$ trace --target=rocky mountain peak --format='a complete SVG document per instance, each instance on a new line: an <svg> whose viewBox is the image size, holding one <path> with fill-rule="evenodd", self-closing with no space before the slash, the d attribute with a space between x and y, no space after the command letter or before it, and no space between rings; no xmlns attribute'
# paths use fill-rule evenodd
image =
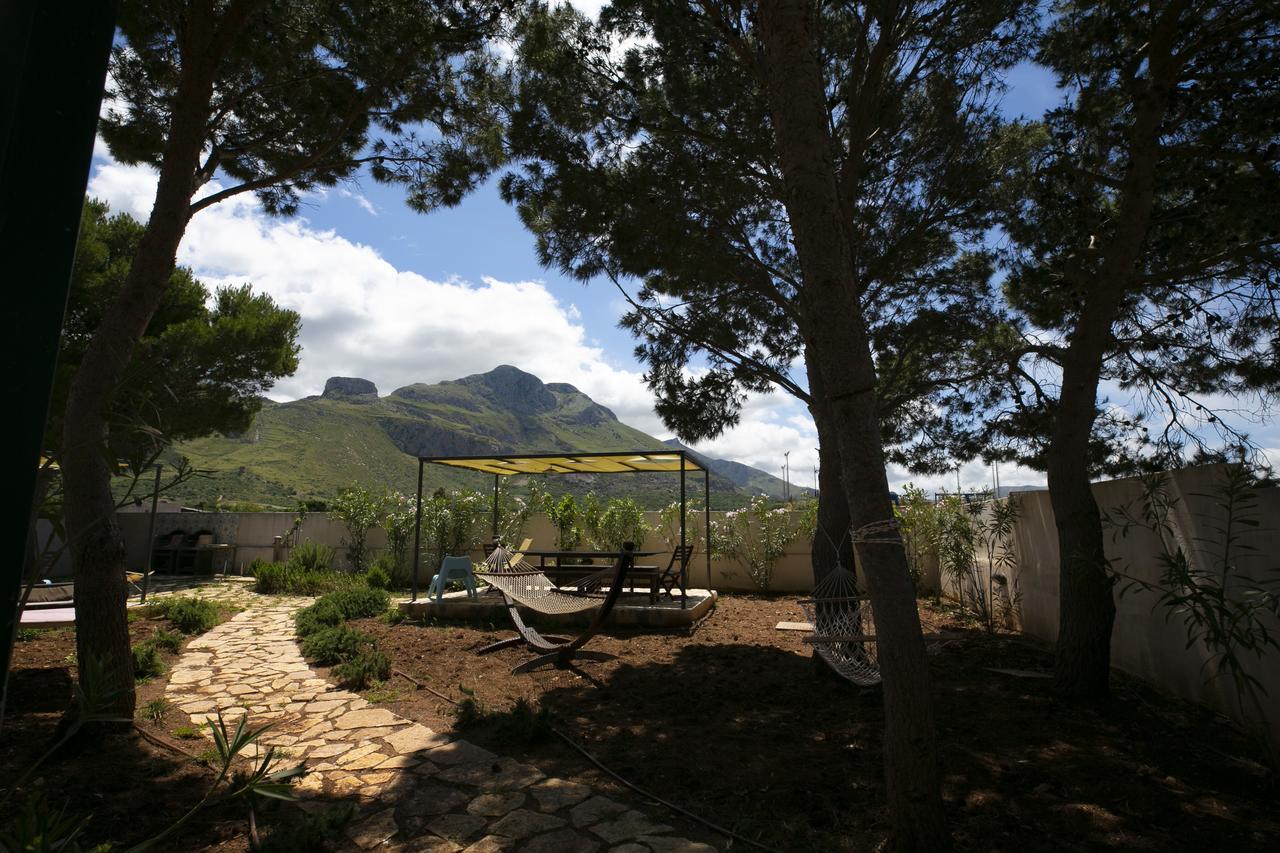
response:
<svg viewBox="0 0 1280 853"><path fill-rule="evenodd" d="M486 373L473 375L454 381L465 386L504 410L520 414L536 414L553 410L557 404L557 398L538 377L509 365L501 365Z"/></svg>
<svg viewBox="0 0 1280 853"><path fill-rule="evenodd" d="M351 377L331 377L326 381L322 397L330 399L352 399L372 401L377 399L377 388L375 384L367 379Z"/></svg>

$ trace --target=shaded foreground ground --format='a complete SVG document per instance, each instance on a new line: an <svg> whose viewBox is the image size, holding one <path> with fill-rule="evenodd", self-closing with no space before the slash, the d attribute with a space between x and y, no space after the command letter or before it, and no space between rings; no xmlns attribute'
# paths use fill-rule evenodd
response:
<svg viewBox="0 0 1280 853"><path fill-rule="evenodd" d="M86 850L104 842L117 851L157 835L179 820L210 789L216 774L205 763L212 760L212 745L193 730L188 715L169 705L159 720L146 716L147 703L164 698L166 680L164 676L138 683L138 726L92 740L82 739L41 765L23 786L23 791L0 810L0 823L6 823L29 793L41 794L54 813L65 808L67 816L89 817L80 840ZM70 704L76 669L74 629L66 628L23 633L16 646L4 725L0 733L0 797L52 742L59 719ZM287 804L261 800L256 807L257 828L266 850L281 852L332 849L332 839L340 835L350 806L341 800L319 800L314 818ZM244 800L208 805L178 832L151 848L158 851L211 851L233 853L249 850L249 812ZM164 620L131 613L130 638L135 647L160 628L169 627ZM289 766L288 756L282 756L280 767ZM178 655L164 654L170 665Z"/></svg>
<svg viewBox="0 0 1280 853"><path fill-rule="evenodd" d="M387 624L374 618L354 624L375 635L397 669L459 700L467 689L484 704L501 711L522 697L552 710L555 724L626 778L702 816L782 850L870 850L883 841L888 823L882 807L880 738L882 714L878 690L862 691L817 672L797 633L774 630L776 622L802 618L795 599L725 595L715 613L691 635L624 633L598 637L590 647L620 655L617 661L585 664L580 672L549 670L513 677L509 669L527 655L518 649L478 658L472 650L508 632L505 626ZM946 803L960 849L1049 850L1106 847L1160 850L1280 849L1277 785L1252 758L1249 743L1209 714L1117 677L1115 698L1100 708L1061 705L1052 697L1047 680L993 673L989 668L1047 671L1050 655L1018 639L969 629L966 638L932 656ZM502 740L493 725L467 730L468 739L536 764L547 772L608 787L608 779L556 738L528 745ZM453 725L453 707L398 676L364 696L440 731ZM926 622L949 631L964 627L943 612L924 608Z"/></svg>

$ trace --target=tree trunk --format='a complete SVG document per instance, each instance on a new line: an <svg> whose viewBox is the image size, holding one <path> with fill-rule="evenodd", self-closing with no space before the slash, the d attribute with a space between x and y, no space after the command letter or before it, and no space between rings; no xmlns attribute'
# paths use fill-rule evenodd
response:
<svg viewBox="0 0 1280 853"><path fill-rule="evenodd" d="M1112 345L1112 330L1139 264L1151 219L1159 154L1158 139L1176 72L1171 52L1171 43L1187 4L1181 0L1166 7L1148 45L1148 81L1135 99L1133 123L1128 132L1129 162L1119 192L1113 236L1106 243L1097 278L1086 289L1084 305L1072 333L1062 365L1062 385L1046 459L1047 476L1059 544L1060 620L1055 662L1055 688L1064 696L1083 699L1101 698L1109 693L1110 645L1115 613L1112 578L1105 552L1101 516L1091 488L1089 447L1103 362Z"/></svg>
<svg viewBox="0 0 1280 853"><path fill-rule="evenodd" d="M875 389L876 376L865 321L859 308L851 254L839 201L822 75L810 29L810 5L804 0L779 0L759 5L764 76L786 193L787 209L804 283L799 302L801 330L820 376L834 419L843 479L854 530L892 518ZM901 849L934 851L949 848L940 793L931 696L925 649L905 552L900 544L866 544L858 547L875 616L885 711L885 766L887 797L895 839Z"/></svg>
<svg viewBox="0 0 1280 853"><path fill-rule="evenodd" d="M817 524L811 550L812 565L815 585L839 564L851 570L855 568L850 531L849 507L841 477L838 439L819 371L812 366L811 357L806 355L811 401L809 407L818 434L819 472L819 488Z"/></svg>
<svg viewBox="0 0 1280 853"><path fill-rule="evenodd" d="M61 457L65 493L64 518L74 568L79 679L86 693L103 703L99 709L131 720L135 704L132 665L126 614L125 547L115 516L108 418L110 400L130 361L136 345L161 302L190 213L214 79L214 24L211 7L197 3L189 5L181 43L182 69L152 212L120 295L108 309L87 348L67 397Z"/></svg>

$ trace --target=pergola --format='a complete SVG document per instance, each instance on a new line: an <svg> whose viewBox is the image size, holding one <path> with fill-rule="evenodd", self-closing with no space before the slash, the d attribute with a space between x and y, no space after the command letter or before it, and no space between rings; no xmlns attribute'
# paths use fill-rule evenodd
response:
<svg viewBox="0 0 1280 853"><path fill-rule="evenodd" d="M503 477L515 475L575 474L678 473L680 485L680 546L686 545L686 509L687 501L686 474L701 472L704 480L704 529L706 533L706 562L708 582L711 576L709 499L710 493L710 472L691 457L686 450L673 450L644 450L620 452L570 452L535 454L497 454L478 456L447 456L419 457L414 550L414 579L418 577L423 480L423 472L427 463L490 474L494 476L493 511L493 536L497 538L499 518L499 485Z"/></svg>

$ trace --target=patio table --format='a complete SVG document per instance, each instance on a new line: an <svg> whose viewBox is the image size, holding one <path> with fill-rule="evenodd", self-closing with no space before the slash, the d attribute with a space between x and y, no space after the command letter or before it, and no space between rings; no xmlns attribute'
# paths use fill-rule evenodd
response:
<svg viewBox="0 0 1280 853"><path fill-rule="evenodd" d="M622 555L622 551L577 551L532 549L522 552L526 561L532 562L529 558L536 557L538 569L559 584L562 578L580 579L611 567L613 561ZM655 565L647 565L635 563L628 572L628 578L643 577L649 580L651 600L656 600L656 580L659 567ZM632 551L634 558L653 556L664 552L658 551ZM597 559L605 561L600 563L586 562ZM549 560L555 561L548 565Z"/></svg>

